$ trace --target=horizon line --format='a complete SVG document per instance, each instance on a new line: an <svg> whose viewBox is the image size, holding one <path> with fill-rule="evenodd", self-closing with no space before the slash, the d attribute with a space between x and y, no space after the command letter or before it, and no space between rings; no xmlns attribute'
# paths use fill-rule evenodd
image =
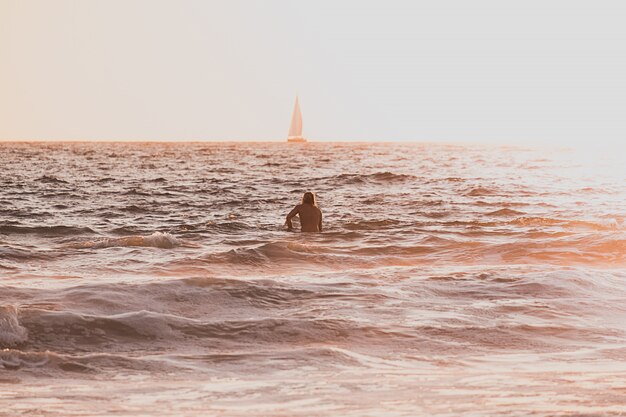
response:
<svg viewBox="0 0 626 417"><path fill-rule="evenodd" d="M36 139L0 139L0 143L279 143L292 144L286 140L260 139L186 139L179 140L173 139L42 139L38 138ZM398 139L394 140L376 139L330 139L308 140L297 145L302 145L320 143L408 143L431 144L479 144L509 146L523 145L522 141L511 142L507 143L497 143L493 141L485 140L430 140L410 139L404 140Z"/></svg>
<svg viewBox="0 0 626 417"><path fill-rule="evenodd" d="M285 139L176 139L76 139L72 138L66 139L44 139L40 138L24 139L14 139L0 138L0 143L24 143L43 142L86 143L212 143L290 143ZM300 144L315 143L413 143L436 144L477 144L510 146L523 145L531 145L546 144L544 140L538 139L525 139L511 140L507 142L496 141L495 139L429 139L366 139L317 139L313 140L309 139L305 142ZM560 146L564 144L557 142L548 145Z"/></svg>
<svg viewBox="0 0 626 417"><path fill-rule="evenodd" d="M572 144L536 142L511 141L507 143L499 143L494 141L462 140L455 141L451 140L379 140L367 139L353 140L347 139L339 140L325 139L312 141L308 141L303 143L291 143L286 140L269 140L265 139L251 140L224 139L186 140L156 139L115 139L111 140L95 139L11 139L0 139L0 144L36 143L41 144L45 143L56 144L62 143L85 144L91 143L112 144L132 143L137 144L190 144L213 143L217 144L222 143L232 144L259 143L273 143L278 144L283 143L290 146L303 146L320 143L353 144L402 144L425 145L460 146L470 146L509 147L530 150L557 150L570 151L580 148Z"/></svg>

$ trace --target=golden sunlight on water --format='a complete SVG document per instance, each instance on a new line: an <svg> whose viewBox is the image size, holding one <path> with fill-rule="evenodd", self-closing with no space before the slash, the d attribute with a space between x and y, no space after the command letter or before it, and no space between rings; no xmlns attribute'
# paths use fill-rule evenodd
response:
<svg viewBox="0 0 626 417"><path fill-rule="evenodd" d="M290 146L280 143L0 143L0 387L0 415L303 415L436 415L623 415L626 409L626 223L626 172L618 154L591 150L546 150L512 147L374 143L368 144L323 143ZM308 189L316 192L325 228L321 234L288 233L283 227L285 216Z"/></svg>

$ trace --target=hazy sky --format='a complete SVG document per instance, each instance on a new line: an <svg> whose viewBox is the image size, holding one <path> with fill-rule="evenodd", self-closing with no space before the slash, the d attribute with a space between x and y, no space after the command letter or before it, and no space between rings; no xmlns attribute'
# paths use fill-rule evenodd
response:
<svg viewBox="0 0 626 417"><path fill-rule="evenodd" d="M171 0L0 0L0 140L41 139L154 140L285 140L296 93L300 95L306 136L314 140L381 140L588 143L626 142L626 1L475 0L385 1L343 0L322 1L264 0L215 1Z"/></svg>

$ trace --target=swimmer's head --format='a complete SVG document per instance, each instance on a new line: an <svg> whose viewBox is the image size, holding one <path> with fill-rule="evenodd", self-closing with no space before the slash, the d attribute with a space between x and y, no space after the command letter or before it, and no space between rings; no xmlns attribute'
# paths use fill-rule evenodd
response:
<svg viewBox="0 0 626 417"><path fill-rule="evenodd" d="M314 206L316 205L315 199L315 195L311 192L305 192L302 198L302 204L308 204Z"/></svg>

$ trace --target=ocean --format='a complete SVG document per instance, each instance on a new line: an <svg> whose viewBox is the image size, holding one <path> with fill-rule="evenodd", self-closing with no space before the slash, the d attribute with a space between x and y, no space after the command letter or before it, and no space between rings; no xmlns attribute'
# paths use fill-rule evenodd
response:
<svg viewBox="0 0 626 417"><path fill-rule="evenodd" d="M0 143L0 416L419 416L572 416L626 416L626 175L620 155L509 146L369 143ZM306 191L314 191L324 216L323 234L287 232L284 218Z"/></svg>

